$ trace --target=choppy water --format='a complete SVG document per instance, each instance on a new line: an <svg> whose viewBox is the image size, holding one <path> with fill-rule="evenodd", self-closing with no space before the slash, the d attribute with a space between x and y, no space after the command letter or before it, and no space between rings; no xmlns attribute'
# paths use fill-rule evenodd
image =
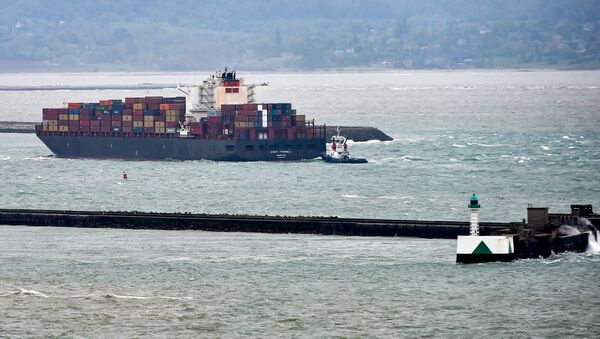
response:
<svg viewBox="0 0 600 339"><path fill-rule="evenodd" d="M563 254L549 259L467 266L454 264L455 241L404 239L113 230L80 230L0 226L0 336L102 336L305 337L343 336L352 337L472 337L484 335L500 337L597 337L600 333L594 321L598 308L599 256L592 254ZM289 163L237 163L161 161L75 160L48 157L50 151L32 135L0 134L0 206L22 208L100 209L304 215L324 215L467 220L466 202L473 191L481 197L483 221L517 221L523 219L528 202L564 212L570 203L591 203L600 209L600 72L499 72L418 72L299 74L249 74L250 81L271 83L262 93L263 101L291 101L299 111L328 124L375 125L394 137L394 141L351 144L351 153L369 158L368 165L338 166L312 161ZM61 106L63 101L86 101L148 94L177 95L176 91L103 91L0 92L0 120L38 120L42 106ZM192 74L2 74L0 85L41 85L169 83L199 81L203 77ZM126 169L131 179L124 181L119 176Z"/></svg>
<svg viewBox="0 0 600 339"><path fill-rule="evenodd" d="M1 333L11 337L33 336L130 337L152 336L169 337L422 337L597 337L600 332L597 327L599 254L566 254L549 259L473 265L457 265L453 263L454 241L399 238L369 238L301 235L225 234L202 232L110 230L15 227L0 227L2 273L0 277Z"/></svg>

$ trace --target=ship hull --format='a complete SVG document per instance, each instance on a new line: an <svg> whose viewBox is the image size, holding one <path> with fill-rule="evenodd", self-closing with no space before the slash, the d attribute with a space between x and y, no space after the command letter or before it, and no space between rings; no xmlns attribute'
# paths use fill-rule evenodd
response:
<svg viewBox="0 0 600 339"><path fill-rule="evenodd" d="M220 140L185 138L132 137L114 136L98 136L62 135L38 133L40 139L57 157L76 158L107 158L141 160L154 159L198 160L202 159L220 161L290 161L317 158L325 149L325 139L263 140Z"/></svg>

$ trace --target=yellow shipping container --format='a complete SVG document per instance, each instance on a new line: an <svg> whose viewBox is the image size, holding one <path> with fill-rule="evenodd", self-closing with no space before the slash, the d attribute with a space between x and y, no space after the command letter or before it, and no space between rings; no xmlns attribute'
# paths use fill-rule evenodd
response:
<svg viewBox="0 0 600 339"><path fill-rule="evenodd" d="M134 121L133 123L133 127L144 127L144 122L140 121Z"/></svg>
<svg viewBox="0 0 600 339"><path fill-rule="evenodd" d="M49 125L48 127L48 131L54 132L58 131L58 126L56 125Z"/></svg>
<svg viewBox="0 0 600 339"><path fill-rule="evenodd" d="M155 133L160 134L164 134L165 132L165 128L155 128Z"/></svg>
<svg viewBox="0 0 600 339"><path fill-rule="evenodd" d="M48 131L49 129L48 130L49 126L46 124L45 123L42 127L43 132L44 131Z"/></svg>
<svg viewBox="0 0 600 339"><path fill-rule="evenodd" d="M165 122L155 122L155 127L158 128L164 128L165 126Z"/></svg>
<svg viewBox="0 0 600 339"><path fill-rule="evenodd" d="M296 115L296 121L305 121L305 115Z"/></svg>
<svg viewBox="0 0 600 339"><path fill-rule="evenodd" d="M235 123L235 127L240 128L248 128L252 127L252 122L248 121L236 121Z"/></svg>
<svg viewBox="0 0 600 339"><path fill-rule="evenodd" d="M154 122L152 121L145 121L144 123L144 127L154 127Z"/></svg>
<svg viewBox="0 0 600 339"><path fill-rule="evenodd" d="M79 114L69 114L69 120L72 121L78 121L80 116Z"/></svg>
<svg viewBox="0 0 600 339"><path fill-rule="evenodd" d="M59 120L63 120L64 121L69 120L69 114L59 114Z"/></svg>
<svg viewBox="0 0 600 339"><path fill-rule="evenodd" d="M176 122L178 121L178 117L176 116L166 116L166 121L169 122Z"/></svg>
<svg viewBox="0 0 600 339"><path fill-rule="evenodd" d="M132 117L133 119L132 115L123 115L122 117L122 121L132 121Z"/></svg>
<svg viewBox="0 0 600 339"><path fill-rule="evenodd" d="M144 121L147 122L153 122L154 120L154 116L150 116L152 115L148 116L144 116Z"/></svg>
<svg viewBox="0 0 600 339"><path fill-rule="evenodd" d="M142 103L134 103L133 105L133 109L140 110L144 109L144 104Z"/></svg>
<svg viewBox="0 0 600 339"><path fill-rule="evenodd" d="M167 116L179 116L179 111L175 110L167 110L166 113Z"/></svg>
<svg viewBox="0 0 600 339"><path fill-rule="evenodd" d="M58 126L58 131L61 132L68 132L69 130L69 126Z"/></svg>

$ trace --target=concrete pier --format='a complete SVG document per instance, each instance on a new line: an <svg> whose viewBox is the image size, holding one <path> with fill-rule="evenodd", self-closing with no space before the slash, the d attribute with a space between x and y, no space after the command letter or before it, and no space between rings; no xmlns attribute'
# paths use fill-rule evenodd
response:
<svg viewBox="0 0 600 339"><path fill-rule="evenodd" d="M343 135L349 139L358 142L362 142L371 140L390 141L394 139L375 127L361 126L339 126L340 134ZM35 133L35 122L0 121L0 133ZM327 126L327 134L326 139L329 140L336 133L338 126Z"/></svg>
<svg viewBox="0 0 600 339"><path fill-rule="evenodd" d="M98 228L157 229L168 230L197 230L223 232L293 233L356 236L367 236L440 238L453 239L460 235L469 234L469 224L465 222L375 219L340 218L336 217L305 217L197 214L177 213L115 212L89 211L30 210L24 209L0 209L0 225L52 226ZM480 228L481 234L494 234L509 227L510 223L481 223Z"/></svg>

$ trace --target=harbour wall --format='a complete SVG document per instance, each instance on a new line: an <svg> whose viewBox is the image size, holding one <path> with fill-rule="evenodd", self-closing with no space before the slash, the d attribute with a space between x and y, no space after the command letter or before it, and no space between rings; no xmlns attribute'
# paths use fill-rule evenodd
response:
<svg viewBox="0 0 600 339"><path fill-rule="evenodd" d="M445 221L370 219L327 217L277 216L225 215L178 213L117 212L40 210L24 209L0 209L0 225L50 226L94 228L152 229L169 230L196 230L222 232L249 232L314 234L356 236L411 237L455 239L459 235L469 235L469 226L468 222ZM482 235L490 235L509 228L510 223L481 223L480 230Z"/></svg>
<svg viewBox="0 0 600 339"><path fill-rule="evenodd" d="M394 139L377 128L366 126L339 126L340 134L351 140L358 142L362 142L372 140L389 141ZM0 121L0 133L35 133L35 122ZM330 140L332 136L336 134L338 126L327 126L327 132L326 139Z"/></svg>

